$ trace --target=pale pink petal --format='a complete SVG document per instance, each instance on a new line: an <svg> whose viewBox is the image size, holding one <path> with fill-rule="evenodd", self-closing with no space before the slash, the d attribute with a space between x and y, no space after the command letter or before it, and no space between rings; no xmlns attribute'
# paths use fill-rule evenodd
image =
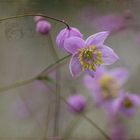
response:
<svg viewBox="0 0 140 140"><path fill-rule="evenodd" d="M109 74L117 80L120 85L123 85L125 83L129 76L127 69L123 68L117 68L115 69L110 71Z"/></svg>
<svg viewBox="0 0 140 140"><path fill-rule="evenodd" d="M84 47L84 40L78 37L70 37L70 38L65 40L64 44L64 48L69 52L73 54L77 52L78 50L79 49L83 47Z"/></svg>
<svg viewBox="0 0 140 140"><path fill-rule="evenodd" d="M102 56L104 63L103 65L109 65L115 63L119 58L115 52L112 50L114 49L112 49L107 46L103 45L104 46L100 47L100 51L102 52Z"/></svg>
<svg viewBox="0 0 140 140"><path fill-rule="evenodd" d="M71 75L74 77L80 75L82 71L82 67L80 63L78 58L78 54L77 53L73 55L70 61L69 67Z"/></svg>
<svg viewBox="0 0 140 140"><path fill-rule="evenodd" d="M85 46L89 46L93 45L97 47L101 46L101 44L102 46L105 40L109 35L110 32L108 31L103 31L105 32L100 32L92 35L88 37L86 41L85 42Z"/></svg>

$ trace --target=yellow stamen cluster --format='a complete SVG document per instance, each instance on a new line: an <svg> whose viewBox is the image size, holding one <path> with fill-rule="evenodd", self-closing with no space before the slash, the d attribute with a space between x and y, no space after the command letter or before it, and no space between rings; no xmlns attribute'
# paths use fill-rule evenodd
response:
<svg viewBox="0 0 140 140"><path fill-rule="evenodd" d="M127 98L126 98L123 103L123 104L125 108L131 108L133 105L131 101Z"/></svg>
<svg viewBox="0 0 140 140"><path fill-rule="evenodd" d="M119 85L117 81L112 77L111 76L106 74L107 75L105 75L100 79L99 83L101 87L102 91L102 94L105 100L106 99L107 100L108 99L117 97L117 95L119 91L120 86Z"/></svg>
<svg viewBox="0 0 140 140"><path fill-rule="evenodd" d="M103 62L102 57L102 53L98 50L97 50L95 46L91 46L87 48L85 47L79 50L79 59L81 66L82 64L83 70L87 69L91 70L96 71L96 66L98 66L102 64Z"/></svg>

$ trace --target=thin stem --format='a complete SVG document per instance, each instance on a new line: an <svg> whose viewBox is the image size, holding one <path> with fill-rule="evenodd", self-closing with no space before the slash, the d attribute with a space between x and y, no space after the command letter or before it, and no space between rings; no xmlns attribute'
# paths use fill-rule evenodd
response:
<svg viewBox="0 0 140 140"><path fill-rule="evenodd" d="M70 28L70 27L67 22L66 22L63 20L58 19L51 16L49 16L45 14L24 14L22 15L11 16L9 17L0 18L0 21L8 20L13 19L21 18L25 17L29 16L27 17L32 16L42 16L42 17L51 19L57 21L66 25L69 30Z"/></svg>
<svg viewBox="0 0 140 140"><path fill-rule="evenodd" d="M108 140L111 140L111 138L98 126L94 121L89 118L87 117L89 116L87 116L83 113L80 114L81 116L82 117L86 120L93 126L95 127L93 128L95 128L99 131L100 131L103 136ZM69 107L70 105L67 101L63 96L59 95L62 101L68 105ZM53 89L47 85L46 85L52 92L52 93L56 95L55 91L53 90L55 89Z"/></svg>
<svg viewBox="0 0 140 140"><path fill-rule="evenodd" d="M58 136L59 134L59 120L60 106L60 100L59 96L60 92L60 86L58 82L60 82L60 69L58 69L60 68L56 69L56 85L55 83L56 87L56 97L55 108L54 123L54 136ZM52 34L48 34L49 41L50 45L50 50L51 50L54 57L55 61L59 60L59 56L58 56L54 46L53 41L51 35Z"/></svg>
<svg viewBox="0 0 140 140"><path fill-rule="evenodd" d="M30 79L18 82L15 83L8 86L2 87L0 88L0 92L4 92L10 90L11 89L15 89L15 88L23 86L28 84L31 83L36 80L41 80L41 79L45 80L43 79L47 80L47 78L40 77L40 75L54 67L54 66L58 64L66 59L72 55L68 55L60 59L46 68L42 71L36 76L34 78L30 78Z"/></svg>
<svg viewBox="0 0 140 140"><path fill-rule="evenodd" d="M98 130L107 138L105 139L111 140L111 139L99 126L93 121L89 118L83 113L82 112L82 116L89 122L91 123L89 124L91 124Z"/></svg>
<svg viewBox="0 0 140 140"><path fill-rule="evenodd" d="M41 72L37 75L41 75L46 72L52 68L56 65L63 61L72 55L70 54L58 60L54 63L47 67Z"/></svg>
<svg viewBox="0 0 140 140"><path fill-rule="evenodd" d="M69 139L69 138L74 131L77 127L78 126L80 121L81 121L81 117L80 116L76 117L77 118L71 121L73 122L70 122L69 126L68 124L68 128L67 126L62 137L61 136L61 140L64 140Z"/></svg>
<svg viewBox="0 0 140 140"><path fill-rule="evenodd" d="M26 80L14 83L14 84L8 86L2 87L0 88L0 92L4 92L12 89L26 85L30 83L31 83L36 80L36 76L35 78L33 78Z"/></svg>

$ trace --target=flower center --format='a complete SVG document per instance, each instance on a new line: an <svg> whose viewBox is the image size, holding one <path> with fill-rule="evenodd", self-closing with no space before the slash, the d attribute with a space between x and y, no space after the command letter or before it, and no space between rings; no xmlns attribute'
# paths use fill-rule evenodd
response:
<svg viewBox="0 0 140 140"><path fill-rule="evenodd" d="M79 59L81 66L82 64L83 70L87 69L91 70L96 71L96 66L100 66L103 62L102 57L102 53L98 50L97 50L95 46L91 46L89 47L85 47L79 50Z"/></svg>
<svg viewBox="0 0 140 140"><path fill-rule="evenodd" d="M131 101L129 100L131 99L126 98L123 103L124 107L127 108L131 108L133 105Z"/></svg>
<svg viewBox="0 0 140 140"><path fill-rule="evenodd" d="M106 100L111 99L117 97L117 95L119 91L120 86L119 85L117 81L112 77L106 74L107 75L102 76L102 77L99 82L102 90L102 94L104 99Z"/></svg>

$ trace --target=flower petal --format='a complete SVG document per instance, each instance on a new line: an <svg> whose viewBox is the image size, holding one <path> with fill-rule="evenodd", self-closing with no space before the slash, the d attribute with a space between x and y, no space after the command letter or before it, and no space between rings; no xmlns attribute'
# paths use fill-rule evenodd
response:
<svg viewBox="0 0 140 140"><path fill-rule="evenodd" d="M82 71L82 67L80 63L78 58L78 54L77 53L73 55L70 61L69 67L71 75L74 77L80 75Z"/></svg>
<svg viewBox="0 0 140 140"><path fill-rule="evenodd" d="M92 70L86 69L85 72L91 76L93 79L95 76L95 72Z"/></svg>
<svg viewBox="0 0 140 140"><path fill-rule="evenodd" d="M103 65L109 65L115 63L119 58L115 52L110 48L107 46L103 45L100 49L101 53L102 51L102 56L104 63Z"/></svg>
<svg viewBox="0 0 140 140"><path fill-rule="evenodd" d="M93 92L97 84L95 78L94 78L87 74L87 76L86 74L83 78L83 83L88 90L92 92Z"/></svg>
<svg viewBox="0 0 140 140"><path fill-rule="evenodd" d="M78 50L79 49L83 47L84 47L84 40L78 37L70 37L70 38L65 40L64 44L64 48L69 52L73 54L77 52Z"/></svg>
<svg viewBox="0 0 140 140"><path fill-rule="evenodd" d="M86 41L85 42L85 46L89 46L93 45L97 47L103 45L103 44L105 40L108 36L110 32L108 31L103 31L105 32L100 32L92 35L88 37Z"/></svg>
<svg viewBox="0 0 140 140"><path fill-rule="evenodd" d="M129 75L127 69L123 68L117 68L115 69L110 71L109 74L115 78L121 86L122 85L127 81L125 80L127 80Z"/></svg>

